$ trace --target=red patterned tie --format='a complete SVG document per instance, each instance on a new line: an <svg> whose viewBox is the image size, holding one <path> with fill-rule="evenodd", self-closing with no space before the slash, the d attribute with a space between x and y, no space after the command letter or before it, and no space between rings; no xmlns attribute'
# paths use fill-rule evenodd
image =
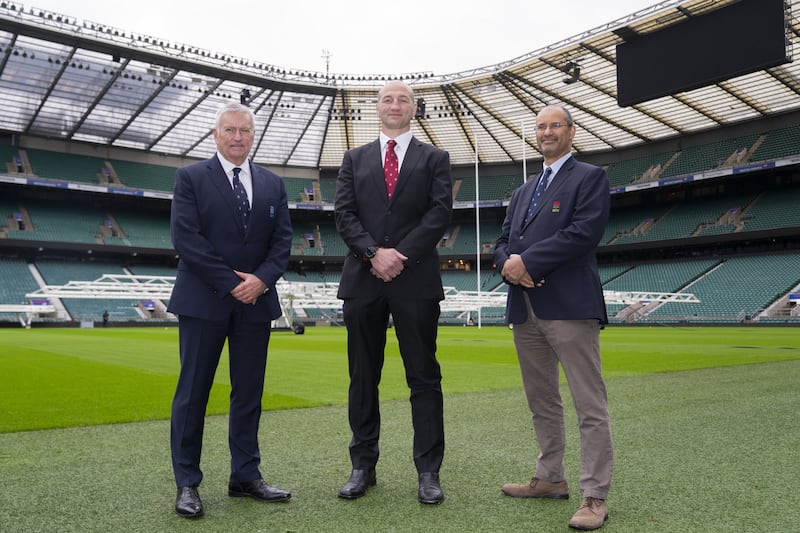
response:
<svg viewBox="0 0 800 533"><path fill-rule="evenodd" d="M385 178L387 193L390 200L394 191L398 176L398 159L394 149L397 144L395 140L388 140L387 147L385 156L384 169Z"/></svg>

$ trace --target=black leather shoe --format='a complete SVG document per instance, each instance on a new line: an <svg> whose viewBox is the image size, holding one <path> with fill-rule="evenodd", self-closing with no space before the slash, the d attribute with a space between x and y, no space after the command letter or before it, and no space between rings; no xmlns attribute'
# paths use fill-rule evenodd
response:
<svg viewBox="0 0 800 533"><path fill-rule="evenodd" d="M188 518L197 518L203 516L203 506L196 487L187 486L178 488L175 506L175 510L178 515Z"/></svg>
<svg viewBox="0 0 800 533"><path fill-rule="evenodd" d="M440 485L438 473L434 472L430 473L419 473L419 487L418 498L421 503L428 504L440 504L444 499L444 494Z"/></svg>
<svg viewBox="0 0 800 533"><path fill-rule="evenodd" d="M251 497L258 500L268 502L280 502L289 500L291 496L290 492L269 485L262 479L257 479L249 482L239 483L230 483L228 494L233 497Z"/></svg>
<svg viewBox="0 0 800 533"><path fill-rule="evenodd" d="M376 473L374 468L372 469L353 469L350 477L343 487L339 490L338 497L346 499L354 499L362 497L366 492L367 488L376 485Z"/></svg>

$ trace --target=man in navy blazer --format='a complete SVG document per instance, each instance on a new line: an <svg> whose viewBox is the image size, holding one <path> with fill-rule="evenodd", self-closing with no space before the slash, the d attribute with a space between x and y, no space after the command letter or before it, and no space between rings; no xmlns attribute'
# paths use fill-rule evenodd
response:
<svg viewBox="0 0 800 533"><path fill-rule="evenodd" d="M443 406L440 368L435 355L440 301L444 298L437 246L450 223L452 206L452 186L448 153L414 138L409 125L417 110L412 89L401 81L391 81L380 90L376 107L381 124L381 134L375 141L346 152L338 176L335 200L335 214L337 229L350 251L344 263L338 294L343 301L343 316L348 332L348 354L350 381L348 414L353 436L349 448L353 471L338 497L349 499L359 498L376 482L375 467L379 453L378 444L380 429L378 392L390 313L406 370L414 431L413 456L419 479L418 500L429 505L439 503L445 498L438 479L444 451Z"/></svg>
<svg viewBox="0 0 800 533"><path fill-rule="evenodd" d="M229 442L231 457L229 496L248 496L264 501L285 501L291 496L288 492L265 483L259 470L260 460L258 433L271 321L282 315L275 285L287 267L291 246L292 231L283 179L272 172L251 163L248 156L254 140L254 114L249 108L238 103L229 103L218 111L213 132L218 151L212 158L177 170L171 209L171 235L173 244L180 257L177 274L168 309L178 316L181 369L172 405L171 426L171 444L173 468L178 490L175 509L183 517L201 517L204 509L196 488L203 478L200 464L205 412L215 373L224 344L228 342L231 387L229 425Z"/></svg>
<svg viewBox="0 0 800 533"><path fill-rule="evenodd" d="M525 390L540 451L533 477L529 483L503 485L502 492L511 497L564 499L569 497L564 464L565 436L563 407L559 390L559 363L564 370L578 416L580 430L582 465L580 479L582 504L569 523L570 527L585 530L601 528L608 516L606 501L613 471L613 452L606 391L601 371L599 332L607 317L595 254L609 217L610 197L608 178L603 169L576 160L570 153L576 129L571 114L563 106L546 106L536 117L537 142L544 159L545 172L514 191L494 254L496 267L509 285L507 304L507 322L511 324Z"/></svg>

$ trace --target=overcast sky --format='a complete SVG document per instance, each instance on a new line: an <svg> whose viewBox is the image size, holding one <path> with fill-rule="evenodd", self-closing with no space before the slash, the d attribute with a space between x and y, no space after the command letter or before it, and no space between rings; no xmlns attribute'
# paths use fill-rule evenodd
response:
<svg viewBox="0 0 800 533"><path fill-rule="evenodd" d="M566 0L547 2L532 0L490 0L483 2L465 2L426 0L405 0L397 2L382 2L378 0L246 0L229 2L200 0L138 0L118 2L105 0L36 0L22 2L23 6L43 9L96 23L282 67L325 72L327 67L322 50L329 50L329 72L347 74L402 74L416 72L449 74L501 63L629 15L659 2L655 0Z"/></svg>

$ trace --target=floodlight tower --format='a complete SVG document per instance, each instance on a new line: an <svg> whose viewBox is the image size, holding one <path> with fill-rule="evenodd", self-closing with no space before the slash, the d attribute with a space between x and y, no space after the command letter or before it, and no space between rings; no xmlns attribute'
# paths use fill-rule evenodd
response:
<svg viewBox="0 0 800 533"><path fill-rule="evenodd" d="M330 78L329 72L330 68L330 59L332 56L331 52L327 49L323 49L322 52L322 56L321 56L325 61L325 67L326 79Z"/></svg>

